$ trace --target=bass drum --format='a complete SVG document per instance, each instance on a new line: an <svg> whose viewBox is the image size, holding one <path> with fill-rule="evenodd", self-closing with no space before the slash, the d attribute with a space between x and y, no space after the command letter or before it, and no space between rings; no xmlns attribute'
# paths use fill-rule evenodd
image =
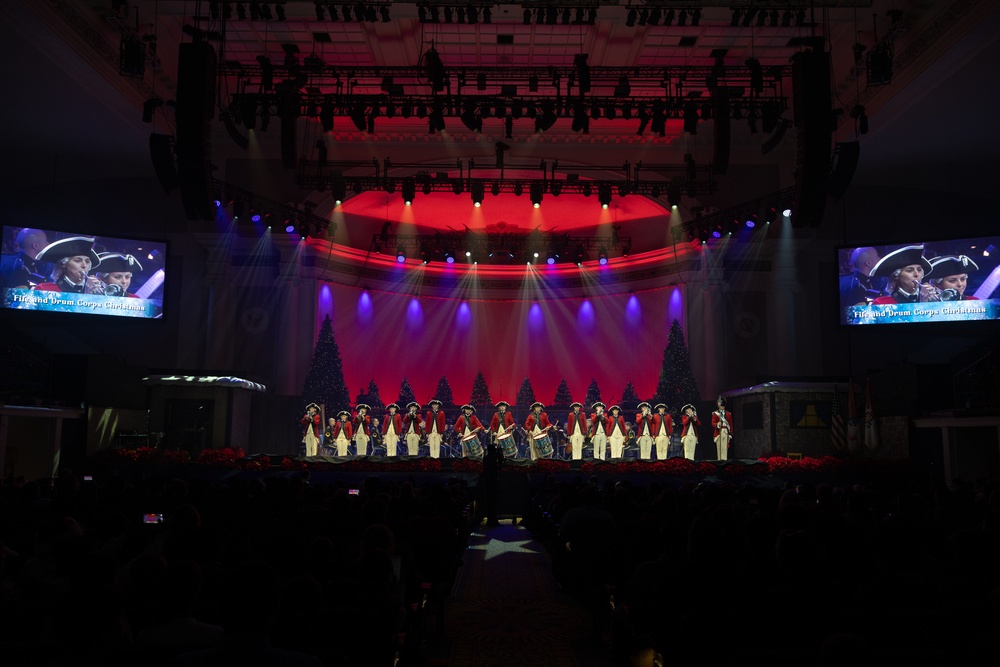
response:
<svg viewBox="0 0 1000 667"><path fill-rule="evenodd" d="M508 431L508 432L501 434L497 437L497 443L501 448L506 458L517 458L518 452L517 444L513 436L513 431Z"/></svg>
<svg viewBox="0 0 1000 667"><path fill-rule="evenodd" d="M474 433L466 436L462 437L461 441L467 450L469 456L474 457L482 457L483 453L482 446L480 442L478 433Z"/></svg>

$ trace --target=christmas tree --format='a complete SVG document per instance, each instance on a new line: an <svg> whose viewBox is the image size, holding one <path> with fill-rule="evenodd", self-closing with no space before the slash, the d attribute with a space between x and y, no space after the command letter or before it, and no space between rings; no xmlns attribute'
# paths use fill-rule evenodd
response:
<svg viewBox="0 0 1000 667"><path fill-rule="evenodd" d="M565 378L562 378L553 400L553 407L566 408L568 409L573 400Z"/></svg>
<svg viewBox="0 0 1000 667"><path fill-rule="evenodd" d="M475 378L469 403L475 407L478 412L482 413L492 405L492 400L483 374L480 370Z"/></svg>
<svg viewBox="0 0 1000 667"><path fill-rule="evenodd" d="M304 386L302 401L306 404L314 402L324 407L327 415L332 415L341 409L350 408L350 394L345 382L340 354L334 335L330 318L327 316L322 324Z"/></svg>
<svg viewBox="0 0 1000 667"><path fill-rule="evenodd" d="M594 403L601 401L601 393L598 385L595 379L592 378L592 380L588 388L585 401L585 409L589 410Z"/></svg>
<svg viewBox="0 0 1000 667"><path fill-rule="evenodd" d="M415 401L415 395L405 375L402 381L397 402L400 407L400 412L405 412L408 404Z"/></svg>
<svg viewBox="0 0 1000 667"><path fill-rule="evenodd" d="M439 381L436 391L433 397L442 402L441 410L453 410L455 407L453 394L446 376L442 376Z"/></svg>
<svg viewBox="0 0 1000 667"><path fill-rule="evenodd" d="M624 412L622 413L627 413L637 411L637 406L640 401L636 393L633 383L629 380L622 394L621 400L619 404Z"/></svg>
<svg viewBox="0 0 1000 667"><path fill-rule="evenodd" d="M676 412L686 403L697 403L701 398L691 368L689 353L685 343L682 329L678 321L674 320L670 329L667 346L664 351L660 376L653 402L666 404L669 412Z"/></svg>
<svg viewBox="0 0 1000 667"><path fill-rule="evenodd" d="M380 396L379 390L374 380L371 380L368 386L368 389L365 395L366 400L364 402L368 404L371 408L371 414L378 416L382 414L385 410L385 405Z"/></svg>
<svg viewBox="0 0 1000 667"><path fill-rule="evenodd" d="M524 408L525 412L536 400L535 395L529 378L526 377L517 393L516 402L518 408Z"/></svg>

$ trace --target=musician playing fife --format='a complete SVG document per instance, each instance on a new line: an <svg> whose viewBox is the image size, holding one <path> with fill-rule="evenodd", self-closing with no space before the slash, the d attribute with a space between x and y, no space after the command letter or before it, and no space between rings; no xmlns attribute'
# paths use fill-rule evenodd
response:
<svg viewBox="0 0 1000 667"><path fill-rule="evenodd" d="M419 443L424 433L423 424L419 412L420 406L417 402L412 402L407 405L408 412L403 418L403 431L407 445L408 455L413 456L417 456L419 452Z"/></svg>
<svg viewBox="0 0 1000 667"><path fill-rule="evenodd" d="M306 407L307 412L301 419L301 423L304 427L302 442L305 444L305 455L308 457L317 455L318 444L320 443L320 430L322 422L322 418L319 410L319 406L315 403L311 403Z"/></svg>
<svg viewBox="0 0 1000 667"><path fill-rule="evenodd" d="M465 438L473 434L485 430L479 419L475 415L475 408L469 404L465 404L461 409L463 414L458 417L454 424L454 430L460 437L464 444L470 443ZM481 456L482 452L480 447L476 446L479 443L471 443L473 445L467 448L463 445L463 456Z"/></svg>
<svg viewBox="0 0 1000 667"><path fill-rule="evenodd" d="M624 445L627 435L628 429L624 417L621 413L621 408L617 405L613 405L610 409L610 415L607 423L610 427L608 430L608 439L611 451L611 459L619 459L623 457Z"/></svg>
<svg viewBox="0 0 1000 667"><path fill-rule="evenodd" d="M353 425L349 420L351 416L350 411L343 410L338 413L339 420L332 427L331 434L338 456L344 457L348 455L348 447L353 435Z"/></svg>
<svg viewBox="0 0 1000 667"><path fill-rule="evenodd" d="M590 419L589 435L590 435L593 448L593 455L595 459L605 460L605 456L608 442L607 436L609 431L609 419L605 412L605 403L598 401L593 404Z"/></svg>
<svg viewBox="0 0 1000 667"><path fill-rule="evenodd" d="M697 416L697 412L692 404L687 404L682 407L681 413L682 429L681 441L684 449L684 457L690 460L694 460L697 444L697 427L700 427L701 423Z"/></svg>
<svg viewBox="0 0 1000 667"><path fill-rule="evenodd" d="M495 442L503 442L498 440L498 437L507 433L511 433L515 425L515 421L512 413L507 410L509 404L504 401L499 401L496 405L497 411L492 417L490 425L491 439ZM509 451L507 447L500 447ZM509 438L514 438L511 434ZM512 451L516 451L516 448Z"/></svg>
<svg viewBox="0 0 1000 667"><path fill-rule="evenodd" d="M530 448L531 460L539 459L541 455L536 445L535 435L551 429L552 425L549 421L547 414L543 411L544 405L540 402L535 402L530 407L531 411L527 417L524 426L529 436L528 440Z"/></svg>
<svg viewBox="0 0 1000 667"><path fill-rule="evenodd" d="M362 403L357 405L357 413L353 421L354 439L356 447L356 454L359 456L366 456L368 452L368 447L371 437L371 425L370 406Z"/></svg>
<svg viewBox="0 0 1000 667"><path fill-rule="evenodd" d="M394 457L397 456L397 447L400 440L400 436L403 432L403 424L402 415L398 413L399 407L397 403L390 403L387 407L388 413L383 420L382 429L383 439L386 449L386 456Z"/></svg>
<svg viewBox="0 0 1000 667"><path fill-rule="evenodd" d="M425 422L425 429L431 458L439 458L442 439L446 429L446 421L444 413L440 409L443 403L436 398L431 400L429 404L430 410L426 413Z"/></svg>
<svg viewBox="0 0 1000 667"><path fill-rule="evenodd" d="M586 416L582 411L583 406L580 402L575 402L570 405L572 410L568 416L566 429L570 442L570 448L572 455L572 459L577 460L582 459L582 451L586 433L587 433Z"/></svg>
<svg viewBox="0 0 1000 667"><path fill-rule="evenodd" d="M720 395L717 400L717 410L712 413L713 437L717 450L717 460L727 460L728 456L728 450L731 444L732 434L732 416L730 412L726 410L726 402L724 397Z"/></svg>
<svg viewBox="0 0 1000 667"><path fill-rule="evenodd" d="M640 458L647 460L651 458L652 447L653 443L652 426L653 415L651 413L651 407L649 403L644 401L638 405L641 412L636 415L636 424L635 431L640 450Z"/></svg>
<svg viewBox="0 0 1000 667"><path fill-rule="evenodd" d="M656 445L657 459L662 461L668 457L670 436L673 434L673 428L672 417L667 411L667 406L662 403L655 405L656 413L653 415L651 431Z"/></svg>

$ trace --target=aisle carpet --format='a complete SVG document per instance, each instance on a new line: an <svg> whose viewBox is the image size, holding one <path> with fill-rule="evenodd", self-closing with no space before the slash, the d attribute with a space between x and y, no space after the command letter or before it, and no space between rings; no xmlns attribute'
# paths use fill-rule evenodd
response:
<svg viewBox="0 0 1000 667"><path fill-rule="evenodd" d="M472 535L451 596L445 608L445 642L440 648L452 667L602 667L608 664L606 650L600 638L595 636L591 614L561 591L552 575L550 562L542 548L525 529L505 521L499 526L490 528L482 526Z"/></svg>

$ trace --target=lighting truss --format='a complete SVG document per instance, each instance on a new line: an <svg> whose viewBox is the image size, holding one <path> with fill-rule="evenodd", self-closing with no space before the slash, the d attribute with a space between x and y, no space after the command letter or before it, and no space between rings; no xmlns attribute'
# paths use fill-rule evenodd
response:
<svg viewBox="0 0 1000 667"><path fill-rule="evenodd" d="M774 208L779 212L787 207L791 207L794 213L795 187L791 186L781 190L716 211L704 216L698 215L694 218L672 228L675 242L688 238L698 238L700 234L716 229L733 230L735 226L733 222L739 220L739 227L746 223L742 219L747 212L758 213L768 207Z"/></svg>

